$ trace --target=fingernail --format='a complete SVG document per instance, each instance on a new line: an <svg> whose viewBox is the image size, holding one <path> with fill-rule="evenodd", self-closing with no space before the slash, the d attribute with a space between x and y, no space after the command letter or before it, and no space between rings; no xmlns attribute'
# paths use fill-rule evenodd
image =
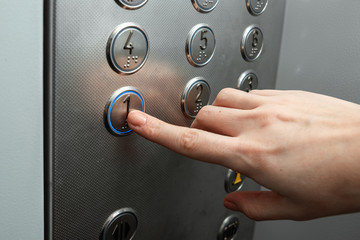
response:
<svg viewBox="0 0 360 240"><path fill-rule="evenodd" d="M139 111L134 111L130 112L127 121L128 119L128 123L136 127L140 127L144 125L146 122L146 118L143 112Z"/></svg>
<svg viewBox="0 0 360 240"><path fill-rule="evenodd" d="M229 209L235 211L239 211L238 207L237 206L237 205L232 202L225 200L224 202L224 206Z"/></svg>

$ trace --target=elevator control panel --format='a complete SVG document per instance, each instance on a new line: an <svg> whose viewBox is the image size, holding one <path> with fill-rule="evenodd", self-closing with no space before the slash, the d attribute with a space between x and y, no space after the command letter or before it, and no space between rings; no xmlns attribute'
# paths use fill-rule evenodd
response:
<svg viewBox="0 0 360 240"><path fill-rule="evenodd" d="M251 240L255 223L244 215L224 208L222 204L226 194L236 191L257 191L260 186L239 172L187 158L134 134L127 122L129 111L140 110L173 125L189 127L205 106L212 103L221 90L229 87L248 92L254 89L269 89L275 86L285 6L285 0L180 0L176 1L156 0L90 0L84 1L62 0L45 0L46 24L46 77L45 81L46 105L46 225L46 240L78 239L125 240L169 239L174 240L202 239L211 240ZM219 111L219 120L216 124L222 125L221 116ZM157 127L149 130L156 135Z"/></svg>

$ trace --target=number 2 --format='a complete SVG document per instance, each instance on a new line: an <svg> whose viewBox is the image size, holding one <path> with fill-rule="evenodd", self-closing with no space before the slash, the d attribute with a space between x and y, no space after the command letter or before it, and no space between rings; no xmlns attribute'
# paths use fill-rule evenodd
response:
<svg viewBox="0 0 360 240"><path fill-rule="evenodd" d="M201 103L202 102L201 97L203 90L203 85L199 83L199 85L198 83L196 89L199 90L199 91L196 97L196 101L194 102L199 103ZM199 89L200 87L200 91Z"/></svg>

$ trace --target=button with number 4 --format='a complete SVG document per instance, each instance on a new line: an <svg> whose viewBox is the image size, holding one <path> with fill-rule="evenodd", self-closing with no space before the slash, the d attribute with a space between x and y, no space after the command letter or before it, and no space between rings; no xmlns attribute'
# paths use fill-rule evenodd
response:
<svg viewBox="0 0 360 240"><path fill-rule="evenodd" d="M192 28L188 35L186 43L186 55L189 62L191 65L198 67L204 66L209 63L212 58L214 54L216 41L214 33L212 29L206 24L199 24Z"/></svg>
<svg viewBox="0 0 360 240"><path fill-rule="evenodd" d="M189 81L186 86L182 95L181 106L183 112L186 117L191 118L195 118L198 113L202 108L203 107L209 103L210 98L211 90L209 85L205 79L201 77L197 77Z"/></svg>
<svg viewBox="0 0 360 240"><path fill-rule="evenodd" d="M123 136L128 135L132 133L132 129L128 126L127 122L127 118L130 111L134 109L139 110L145 112L145 104L143 96L141 92L137 88L131 87L124 87L119 89L115 92L113 94L108 101L106 105L104 113L104 117L105 125L109 132L115 135L119 136Z"/></svg>
<svg viewBox="0 0 360 240"><path fill-rule="evenodd" d="M126 74L130 74L134 73L140 69L144 64L148 56L149 50L149 44L147 34L138 25L131 23L127 23L119 26L113 31L108 41L107 48L107 55L108 61L113 70L119 73Z"/></svg>

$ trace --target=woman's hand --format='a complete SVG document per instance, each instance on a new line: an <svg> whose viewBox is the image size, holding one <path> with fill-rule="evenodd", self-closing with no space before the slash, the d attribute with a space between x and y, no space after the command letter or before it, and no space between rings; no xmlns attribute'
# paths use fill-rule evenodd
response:
<svg viewBox="0 0 360 240"><path fill-rule="evenodd" d="M198 114L190 128L171 125L139 111L132 111L128 117L128 123L135 132L148 139L186 156L203 161L221 165L246 175L272 191L241 192L230 193L224 200L224 204L227 208L240 211L255 220L286 219L303 220L338 214L360 211L360 105L313 93L297 91L255 90L248 93L233 89L224 89L218 95L213 105L205 106Z"/></svg>

